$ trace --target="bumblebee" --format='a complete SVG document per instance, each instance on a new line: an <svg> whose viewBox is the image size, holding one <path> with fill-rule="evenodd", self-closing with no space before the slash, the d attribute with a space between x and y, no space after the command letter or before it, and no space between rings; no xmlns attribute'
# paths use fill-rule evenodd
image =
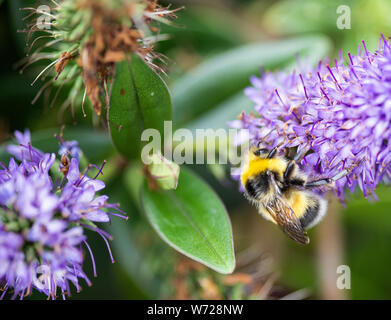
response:
<svg viewBox="0 0 391 320"><path fill-rule="evenodd" d="M335 181L343 177L349 173L350 169L346 169L331 178L322 179L310 181L307 176L299 167L297 163L300 162L308 151L304 149L295 155L294 159L289 159L286 155L282 156L279 155L279 148L278 146L270 150L263 148L255 147L251 147L244 161L241 172L241 183L245 191L245 195L248 200L258 207L260 214L265 218L277 224L288 237L301 244L304 245L309 243L309 238L305 230L314 226L323 218L327 210L327 201L312 190L321 186L332 186Z"/></svg>

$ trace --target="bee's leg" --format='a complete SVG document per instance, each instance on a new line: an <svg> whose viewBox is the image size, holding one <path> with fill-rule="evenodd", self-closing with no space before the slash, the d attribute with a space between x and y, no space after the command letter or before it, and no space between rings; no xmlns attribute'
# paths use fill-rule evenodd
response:
<svg viewBox="0 0 391 320"><path fill-rule="evenodd" d="M325 178L327 179L323 179L307 182L305 185L305 187L311 188L312 187L316 187L325 185L330 184L334 181L332 178Z"/></svg>
<svg viewBox="0 0 391 320"><path fill-rule="evenodd" d="M306 183L305 186L306 187L314 187L321 186L325 185L330 184L346 176L350 171L349 169L344 169L344 170L340 172L333 177L332 178L328 178L312 181Z"/></svg>
<svg viewBox="0 0 391 320"><path fill-rule="evenodd" d="M296 162L301 162L301 161L309 150L308 148L303 148L301 151L296 154L293 160Z"/></svg>
<svg viewBox="0 0 391 320"><path fill-rule="evenodd" d="M281 143L279 144L272 149L270 151L267 157L267 158L271 159L269 158L274 158L274 157L279 150L280 146L284 143Z"/></svg>
<svg viewBox="0 0 391 320"><path fill-rule="evenodd" d="M290 160L292 161L289 161L287 166L284 172L283 177L283 181L285 182L286 186L294 185L295 186L304 186L305 184L305 180L301 178L299 177L301 176L295 176L295 170L297 166L296 162L294 160Z"/></svg>
<svg viewBox="0 0 391 320"><path fill-rule="evenodd" d="M355 163L349 167L346 168L339 173L337 174L333 177L332 178L333 181L336 181L344 177L349 174L352 170L361 164L364 160L365 159L361 159L359 162Z"/></svg>
<svg viewBox="0 0 391 320"><path fill-rule="evenodd" d="M295 161L291 160L292 161L289 161L283 175L284 180L289 181L291 178L293 174L296 167L297 166Z"/></svg>
<svg viewBox="0 0 391 320"><path fill-rule="evenodd" d="M350 171L350 169L344 169L344 170L337 174L333 177L331 179L332 181L336 181L346 176Z"/></svg>
<svg viewBox="0 0 391 320"><path fill-rule="evenodd" d="M352 169L353 168L357 166L358 165L354 165L354 166L345 169L340 172L331 178L322 179L309 182L308 181L305 185L305 187L313 187L320 186L333 183L334 182L344 177L350 173Z"/></svg>
<svg viewBox="0 0 391 320"><path fill-rule="evenodd" d="M274 147L273 150L272 148L268 154L267 158L270 159L270 158L274 158L274 157L276 154L278 150L278 146Z"/></svg>

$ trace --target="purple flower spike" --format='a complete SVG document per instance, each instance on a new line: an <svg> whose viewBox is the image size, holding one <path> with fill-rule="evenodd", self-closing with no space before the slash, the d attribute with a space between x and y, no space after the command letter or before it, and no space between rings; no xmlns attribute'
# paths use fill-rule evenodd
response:
<svg viewBox="0 0 391 320"><path fill-rule="evenodd" d="M250 143L257 144L261 141L267 148L276 146L306 148L310 151L300 163L311 177L332 177L347 168L350 173L337 181L335 190L342 201L345 189L352 191L359 187L365 196L370 195L376 197L374 190L380 182L391 182L391 43L382 35L379 50L374 53L369 52L363 43L363 50L359 50L357 57L349 54L346 62L342 61L342 54L333 67L327 63L320 63L315 70L302 70L291 74L280 72L275 74L265 73L261 78L251 77L252 86L244 91L255 104L255 114L241 114L238 121L231 122L231 126L248 130ZM238 138L239 144L244 139Z"/></svg>
<svg viewBox="0 0 391 320"><path fill-rule="evenodd" d="M91 248L87 242L87 238L84 232L85 228L95 231L102 237L109 250L110 259L113 260L108 241L112 237L93 223L110 221L110 215L117 215L123 218L128 218L123 215L105 211L115 209L122 213L117 204L110 204L106 195L97 196L96 193L106 187L102 181L97 180L98 175L102 173L103 166L98 169L98 174L93 178L88 177L87 173L81 174L79 168L79 160L81 153L76 142L61 141L59 155L71 156L68 170L61 170L64 176L63 181L55 181L51 173L55 161L60 162L53 153L44 153L31 146L30 131L15 133L19 145L10 145L7 149L20 163L11 158L8 167L0 162L0 280L0 300L9 292L12 299L22 298L36 290L45 294L51 299L55 299L59 292L63 298L70 295L70 284L74 285L77 291L81 290L80 279L91 285L90 280L81 268L85 257L82 247L84 243L92 259L94 276L96 276L96 267Z"/></svg>

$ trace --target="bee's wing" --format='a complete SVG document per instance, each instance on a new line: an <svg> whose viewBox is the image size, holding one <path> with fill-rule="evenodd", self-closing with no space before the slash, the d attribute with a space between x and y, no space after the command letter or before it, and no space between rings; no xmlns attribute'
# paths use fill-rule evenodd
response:
<svg viewBox="0 0 391 320"><path fill-rule="evenodd" d="M307 234L301 225L300 221L297 217L292 209L286 202L282 197L278 187L276 183L272 177L271 181L275 186L275 191L276 189L274 200L266 204L263 204L264 207L271 216L287 236L300 244L304 245L309 243L309 238Z"/></svg>
<svg viewBox="0 0 391 320"><path fill-rule="evenodd" d="M300 222L291 208L287 205L283 199L276 197L274 201L265 206L264 207L287 236L299 243L304 245L309 243L309 238L306 233L302 227Z"/></svg>

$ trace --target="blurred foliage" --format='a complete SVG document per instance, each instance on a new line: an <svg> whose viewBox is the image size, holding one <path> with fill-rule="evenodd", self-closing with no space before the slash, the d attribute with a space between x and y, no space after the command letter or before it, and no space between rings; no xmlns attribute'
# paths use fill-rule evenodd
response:
<svg viewBox="0 0 391 320"><path fill-rule="evenodd" d="M275 35L295 35L305 33L320 32L329 36L334 40L337 48L341 48L345 51L351 51L355 52L362 40L366 41L368 47L372 50L377 48L379 33L386 33L391 27L391 21L387 18L391 10L391 3L387 0L375 0L371 1L361 0L347 0L342 2L338 0L320 0L316 1L294 0L284 0L282 1L276 1L267 11L262 22L265 29L268 32ZM347 6L351 9L351 29L345 29L341 30L336 27L336 21L338 17L337 8L342 5ZM256 4L252 9L256 12Z"/></svg>
<svg viewBox="0 0 391 320"><path fill-rule="evenodd" d="M258 1L220 0L216 1L174 1L175 6L185 5L173 26L162 26L162 33L168 33L171 38L158 44L156 50L166 55L171 61L167 81L173 100L173 117L176 125L191 128L214 128L225 126L226 120L232 119L244 109L249 111L253 105L240 91L249 84L248 75L258 74L259 67L274 70L293 66L296 52L313 63L325 56L335 56L341 48L343 52L354 51L363 39L371 49L377 48L378 33L391 34L391 2L387 0L346 0L343 4L351 8L351 30L340 30L336 27L338 0L324 0L314 1L300 0ZM183 258L168 246L155 234L140 207L138 189L142 182L139 168L119 157L112 146L107 132L99 119L93 118L94 129L91 129L92 112L88 112L85 118L79 109L74 115L68 110L59 116L57 107L50 108L50 101L44 93L32 107L31 103L42 84L31 87L32 79L46 66L45 62L34 64L20 76L14 66L26 53L25 35L16 31L23 28L23 13L17 9L33 2L21 0L0 1L0 40L1 44L0 87L0 141L8 140L14 130L29 127L33 133L33 143L44 150L55 149L58 142L52 136L65 124L64 136L70 139L78 139L88 159L97 163L109 158L108 167L104 170L107 189L112 201L118 201L130 217L127 223L114 220L110 230L114 236L112 244L117 262L112 266L100 238L91 242L97 262L98 278L93 280L93 286L73 296L77 299L90 298L179 298L183 288L178 287L178 278L187 285L188 297L204 298L206 293L216 293L223 283L223 276L203 267L189 267L184 280ZM243 272L259 279L253 298L279 298L303 288L309 288L312 298L321 298L317 254L316 228L310 232L314 241L307 247L299 247L286 238L269 223L262 220L246 202L238 191L237 183L227 178L229 170L224 170L193 165L194 170L206 180L222 199L232 219L236 253L243 257L249 248L256 244L258 255L266 254L273 257L273 269L280 274L270 281L271 270L264 265L265 259L244 268ZM344 234L344 263L350 266L352 274L352 288L347 293L348 298L391 299L391 278L387 272L391 262L389 246L391 242L390 187L382 186L378 190L379 202L371 203L359 196L352 196L345 209L340 208ZM241 290L230 287L226 298L249 298ZM56 106L60 106L66 99L68 88L57 97ZM274 289L263 296L258 293L271 282ZM86 271L90 270L90 262L86 259ZM5 153L0 153L3 162Z"/></svg>
<svg viewBox="0 0 391 320"><path fill-rule="evenodd" d="M187 123L192 119L196 119L208 110L213 109L218 105L245 88L248 83L250 76L259 72L261 66L267 70L278 67L282 67L292 61L296 54L305 57L309 55L320 59L323 55L327 53L329 47L327 39L320 37L305 37L288 40L242 46L222 54L217 55L207 60L176 81L173 86L174 123L177 127ZM225 114L225 110L219 112ZM227 122L230 118L225 118Z"/></svg>

